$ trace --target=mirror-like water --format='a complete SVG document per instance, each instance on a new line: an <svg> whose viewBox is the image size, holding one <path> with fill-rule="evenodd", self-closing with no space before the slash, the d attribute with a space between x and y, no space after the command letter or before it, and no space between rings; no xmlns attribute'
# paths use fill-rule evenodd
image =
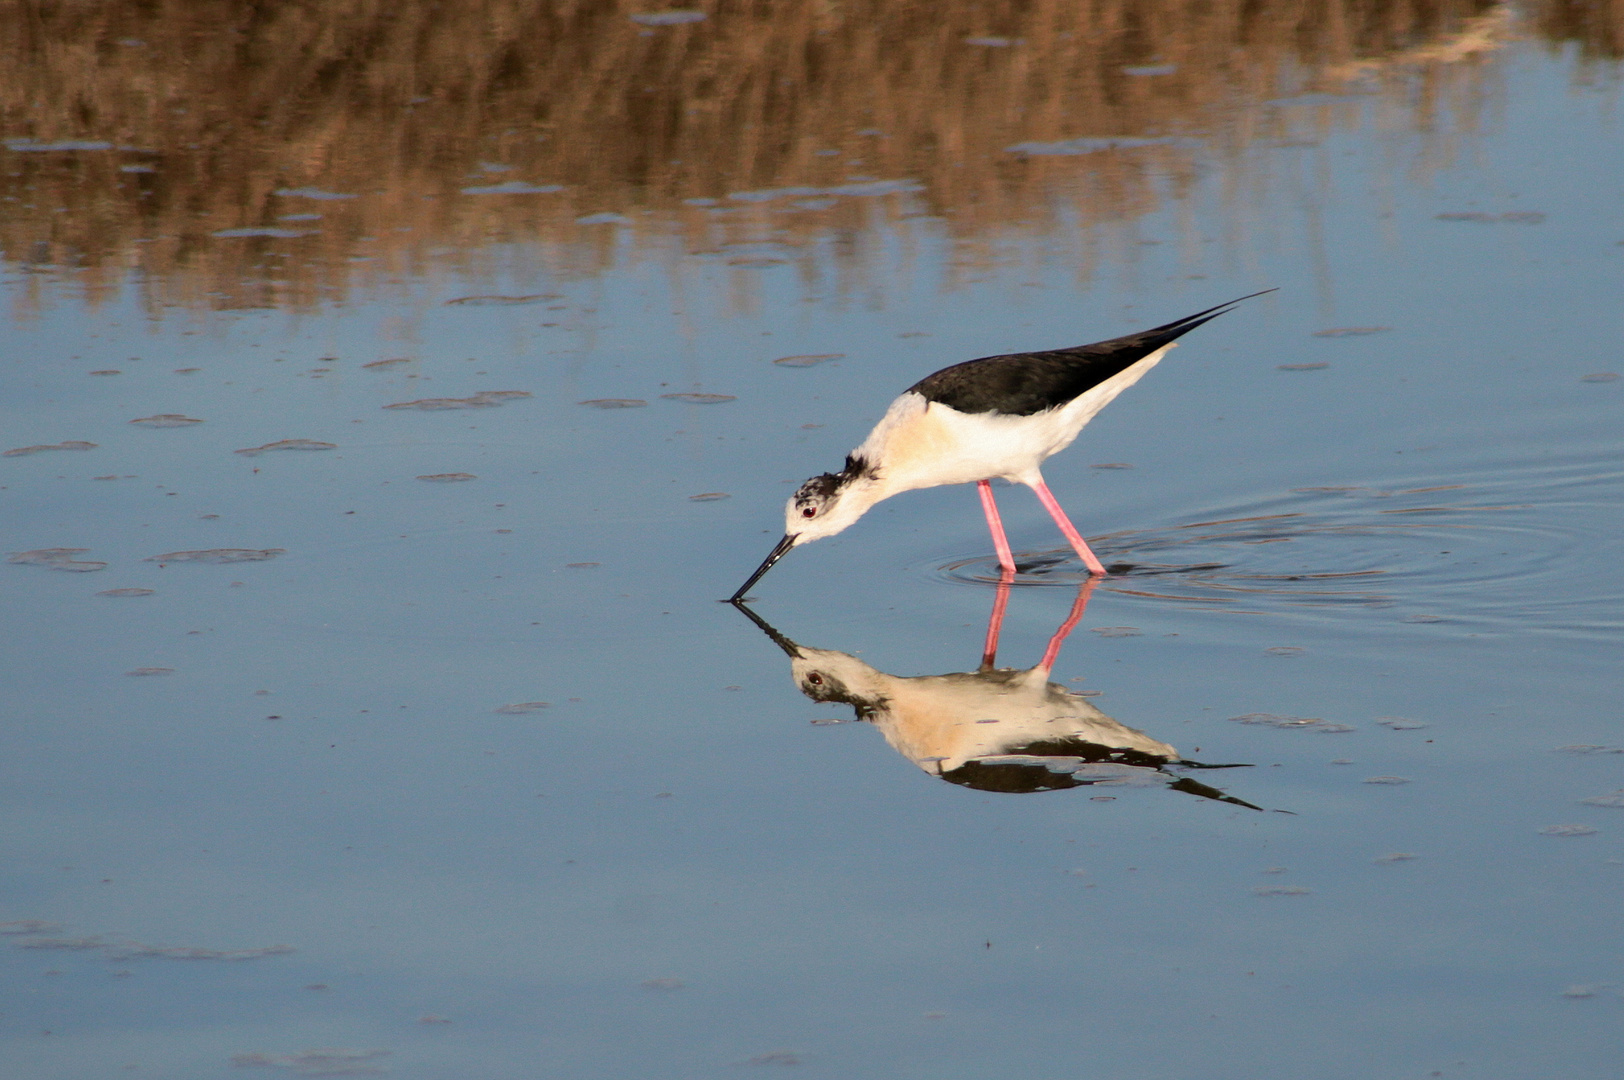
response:
<svg viewBox="0 0 1624 1080"><path fill-rule="evenodd" d="M1614 1078L1624 978L1617 914L1624 881L1624 719L1619 708L1624 411L1624 146L1616 118L1624 20L1616 3L1069 4L557 6L495 3L443 6L23 5L0 23L0 276L8 303L0 393L0 587L12 632L1 665L0 1075L35 1080L96 1076L709 1077L793 1070L834 1077ZM1001 584L973 486L889 498L840 535L788 553L741 612L723 603L782 532L784 499L809 475L839 466L902 389L952 362L1124 335L1271 285L1280 287L1195 332L1046 466L1047 482L1113 574L1091 586L1030 491L998 486L1019 572Z"/></svg>

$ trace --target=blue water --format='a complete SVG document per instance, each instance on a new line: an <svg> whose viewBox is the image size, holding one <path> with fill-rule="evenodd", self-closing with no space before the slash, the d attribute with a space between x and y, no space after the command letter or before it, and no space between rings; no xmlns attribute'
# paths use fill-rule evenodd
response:
<svg viewBox="0 0 1624 1080"><path fill-rule="evenodd" d="M951 230L926 213L874 233L863 290L814 287L790 264L742 269L628 246L595 277L433 272L311 311L149 312L137 280L96 306L62 284L8 325L0 414L6 449L83 439L98 446L0 458L0 550L81 549L100 571L0 564L10 636L4 659L1 1076L32 1080L102 1076L345 1075L380 1069L398 1077L710 1077L794 1067L829 1077L1608 1078L1619 1075L1624 812L1589 800L1624 789L1619 677L1624 380L1584 380L1624 371L1624 152L1612 86L1576 87L1568 62L1526 46L1501 59L1502 110L1450 160L1430 166L1377 116L1311 146L1251 150L1257 189L1227 196L1221 158L1190 193L1140 217L1123 247L1080 281L1066 253L1012 230L1004 258L953 285ZM731 594L781 533L781 502L805 476L837 466L900 389L948 362L1109 337L1279 284L1191 336L1047 468L1048 482L1105 559L1141 566L1099 586L1052 675L1114 718L1201 760L1252 765L1202 777L1262 812L1139 785L1009 796L951 786L914 767L838 707L801 697L774 642L717 598ZM793 552L754 589L756 610L788 637L904 677L975 670L989 607L988 542L972 490L948 487L889 500L841 536ZM1030 667L1069 609L1078 577L1062 564L1012 593L1000 660ZM1061 541L1029 492L998 491L1017 551L1055 552ZM255 562L149 561L160 553L283 549ZM484 408L385 409L386 405L523 390ZM564 310L446 300L550 291ZM490 267L541 261L516 243L487 253ZM127 421L173 412L203 423L158 429ZM289 438L337 448L234 453ZM662 399L672 392L732 395L712 404ZM801 369L776 357L844 354ZM38 285L7 265L14 296Z"/></svg>

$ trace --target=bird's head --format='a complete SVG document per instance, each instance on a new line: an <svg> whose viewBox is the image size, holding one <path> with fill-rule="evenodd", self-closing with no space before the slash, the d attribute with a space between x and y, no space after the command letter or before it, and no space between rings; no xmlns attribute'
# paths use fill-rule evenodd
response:
<svg viewBox="0 0 1624 1080"><path fill-rule="evenodd" d="M853 706L858 720L871 720L889 708L887 684L895 681L857 658L845 653L801 647L799 656L792 658L792 677L798 689L811 700L822 703L841 703Z"/></svg>
<svg viewBox="0 0 1624 1080"><path fill-rule="evenodd" d="M836 473L825 473L811 478L802 484L786 503L786 537L793 538L792 547L839 533L857 521L876 500L873 496L875 473L858 459L848 458L846 469Z"/></svg>
<svg viewBox="0 0 1624 1080"><path fill-rule="evenodd" d="M785 554L793 547L839 533L859 519L869 507L884 497L877 483L878 475L874 467L860 457L848 456L845 466L840 472L820 474L803 483L786 503L786 530L784 536L759 568L731 599L737 601Z"/></svg>

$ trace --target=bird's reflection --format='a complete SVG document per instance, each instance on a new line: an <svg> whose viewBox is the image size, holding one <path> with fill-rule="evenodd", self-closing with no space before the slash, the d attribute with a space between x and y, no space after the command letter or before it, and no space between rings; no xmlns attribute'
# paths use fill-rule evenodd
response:
<svg viewBox="0 0 1624 1080"><path fill-rule="evenodd" d="M1182 774L1183 770L1233 767L1189 762L1172 746L1108 717L1082 696L1048 679L1062 644L1081 618L1096 583L1091 579L1082 585L1066 619L1052 636L1038 665L1027 669L996 667L998 641L1013 578L1006 572L999 583L978 670L933 676L902 677L885 674L847 653L801 645L784 636L742 603L734 605L757 625L791 658L792 677L803 694L815 701L852 705L858 719L875 725L893 748L927 772L957 785L997 792L1028 793L1095 785L1163 785L1171 789L1253 809L1262 809Z"/></svg>

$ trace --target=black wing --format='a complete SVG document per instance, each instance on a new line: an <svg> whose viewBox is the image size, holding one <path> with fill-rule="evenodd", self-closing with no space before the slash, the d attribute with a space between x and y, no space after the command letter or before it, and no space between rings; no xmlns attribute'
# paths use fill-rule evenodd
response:
<svg viewBox="0 0 1624 1080"><path fill-rule="evenodd" d="M1097 343L1059 350L985 357L950 366L924 378L909 389L930 401L967 413L996 413L1010 415L1030 415L1061 406L1246 299L1264 293L1255 293L1156 328Z"/></svg>

